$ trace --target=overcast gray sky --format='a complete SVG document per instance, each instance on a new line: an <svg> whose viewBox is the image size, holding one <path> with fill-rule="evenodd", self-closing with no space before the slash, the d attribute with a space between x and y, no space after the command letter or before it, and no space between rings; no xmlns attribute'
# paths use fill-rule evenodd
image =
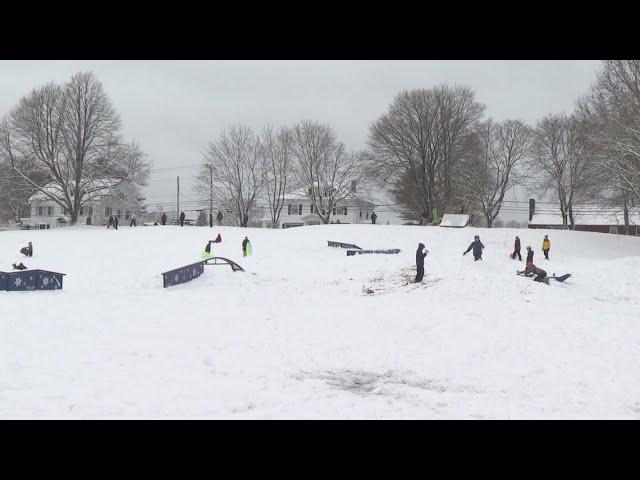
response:
<svg viewBox="0 0 640 480"><path fill-rule="evenodd" d="M153 171L147 190L149 204L175 200L175 178L179 173L185 200L191 199L190 184L198 169L189 166L202 162L202 153L209 140L231 123L244 123L258 129L268 123L275 125L290 124L306 118L330 123L348 148L364 148L369 124L383 113L396 94L403 89L428 88L443 82L464 84L473 88L479 101L487 106L486 114L497 119L516 118L531 122L551 112L570 111L579 95L585 92L594 79L600 61L131 61L0 61L0 114L4 115L31 89L50 81L63 82L77 71L92 71L96 73L121 116L126 137L137 140L152 159L155 169L185 167L180 169Z"/></svg>

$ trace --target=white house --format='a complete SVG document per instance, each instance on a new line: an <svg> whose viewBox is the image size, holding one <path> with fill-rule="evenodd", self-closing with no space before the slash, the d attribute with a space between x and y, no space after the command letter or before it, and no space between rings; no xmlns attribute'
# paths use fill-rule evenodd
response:
<svg viewBox="0 0 640 480"><path fill-rule="evenodd" d="M82 202L78 219L78 224L97 225L106 225L110 215L118 216L120 222L129 224L132 218L140 218L141 208L136 196L137 192L134 184L123 182L114 187L110 187L116 182L104 181L104 186L93 192L88 199ZM42 191L37 191L29 200L31 217L21 218L22 226L26 228L46 229L69 225L70 220L69 212L52 200ZM59 188L54 184L49 184L42 188L55 194L59 194Z"/></svg>
<svg viewBox="0 0 640 480"><path fill-rule="evenodd" d="M315 208L309 198L305 189L300 189L285 195L285 203L280 218L280 225L284 228L307 225L318 225L323 223L319 216L315 212ZM333 209L330 220L331 223L357 224L358 223L371 223L371 214L374 210L375 204L358 196L353 192L344 199L338 202Z"/></svg>

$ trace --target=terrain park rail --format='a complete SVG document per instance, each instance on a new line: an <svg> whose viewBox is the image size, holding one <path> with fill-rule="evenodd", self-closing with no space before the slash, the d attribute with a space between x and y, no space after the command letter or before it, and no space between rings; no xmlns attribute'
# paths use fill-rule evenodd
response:
<svg viewBox="0 0 640 480"><path fill-rule="evenodd" d="M327 241L329 247L335 247L348 249L352 249L363 250L359 246L352 244L340 242L331 241Z"/></svg>
<svg viewBox="0 0 640 480"><path fill-rule="evenodd" d="M357 254L399 254L401 250L396 248L397 249L390 249L368 250L347 250L346 254L348 255L346 256L353 256Z"/></svg>
<svg viewBox="0 0 640 480"><path fill-rule="evenodd" d="M55 290L62 289L63 285L63 278L66 274L37 269L6 273L0 271L0 290L11 291Z"/></svg>
<svg viewBox="0 0 640 480"><path fill-rule="evenodd" d="M241 266L229 259L221 257L212 257L212 258L198 262L162 273L163 279L163 287L165 288L188 282L200 276L204 273L204 265L229 265L233 271L245 271Z"/></svg>

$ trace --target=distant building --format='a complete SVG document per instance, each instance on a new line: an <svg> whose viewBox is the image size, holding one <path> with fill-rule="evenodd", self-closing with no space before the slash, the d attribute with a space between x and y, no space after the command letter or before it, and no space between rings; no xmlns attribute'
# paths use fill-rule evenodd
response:
<svg viewBox="0 0 640 480"><path fill-rule="evenodd" d="M88 200L84 201L80 209L77 224L107 225L109 216L113 215L118 217L122 225L129 224L133 215L140 223L142 220L143 208L139 205L136 186L125 181L113 188L109 186L109 182L105 181L103 187L94 192ZM21 218L22 228L49 229L68 225L71 220L68 211L49 198L45 193L38 191L29 199L30 217ZM42 188L56 192L56 187L53 183Z"/></svg>
<svg viewBox="0 0 640 480"><path fill-rule="evenodd" d="M624 214L622 208L618 211L609 207L605 207L599 208L590 206L588 210L574 208L574 213L575 225L572 229L576 231L582 231L617 234L625 234L625 227ZM559 212L559 206L548 207L544 206L544 213L536 213L535 200L531 199L529 202L529 218L528 229L545 229L550 230L563 228L562 216ZM640 235L640 211L629 211L629 235ZM546 213L556 209L559 213Z"/></svg>
<svg viewBox="0 0 640 480"><path fill-rule="evenodd" d="M315 212L315 208L309 197L309 192L305 189L299 189L286 195L283 209L280 218L280 223L283 228L287 228L306 225L318 225L324 223L319 215ZM375 209L374 203L358 196L355 192L355 185L350 193L345 199L338 201L331 214L330 222L334 223L349 224L364 224L371 223L371 214Z"/></svg>

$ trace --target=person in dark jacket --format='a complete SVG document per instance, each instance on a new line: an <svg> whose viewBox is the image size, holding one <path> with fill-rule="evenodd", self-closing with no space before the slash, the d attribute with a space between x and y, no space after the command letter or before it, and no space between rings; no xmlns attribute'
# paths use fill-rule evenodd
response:
<svg viewBox="0 0 640 480"><path fill-rule="evenodd" d="M372 212L371 217L371 222L372 224L376 224L377 214L374 213L376 212Z"/></svg>
<svg viewBox="0 0 640 480"><path fill-rule="evenodd" d="M119 219L117 215L114 218L114 228L117 230L118 229Z"/></svg>
<svg viewBox="0 0 640 480"><path fill-rule="evenodd" d="M474 242L472 242L468 248L463 254L463 256L470 251L473 250L474 261L482 260L482 252L485 247L480 240L479 236L477 234L474 238Z"/></svg>
<svg viewBox="0 0 640 480"><path fill-rule="evenodd" d="M182 227L184 226L185 217L185 213L183 212L181 212L179 218L181 228Z"/></svg>
<svg viewBox="0 0 640 480"><path fill-rule="evenodd" d="M110 215L108 221L107 227L108 229L114 225L114 219L113 215Z"/></svg>
<svg viewBox="0 0 640 480"><path fill-rule="evenodd" d="M533 266L533 259L534 253L531 247L532 246L527 246L527 253L526 264L526 268L528 268L531 266Z"/></svg>
<svg viewBox="0 0 640 480"><path fill-rule="evenodd" d="M12 264L12 267L17 270L26 270L27 268L22 262L18 264Z"/></svg>
<svg viewBox="0 0 640 480"><path fill-rule="evenodd" d="M534 281L548 284L549 280L548 280L546 271L545 271L532 264L525 269L525 270L521 272L517 272L518 274L522 274L525 276L535 276Z"/></svg>
<svg viewBox="0 0 640 480"><path fill-rule="evenodd" d="M216 238L213 242L214 243L221 243L222 241L222 239L220 234L219 232Z"/></svg>
<svg viewBox="0 0 640 480"><path fill-rule="evenodd" d="M515 259L517 255L520 262L522 260L521 253L521 244L520 240L518 236L516 236L515 239L514 251L511 258Z"/></svg>
<svg viewBox="0 0 640 480"><path fill-rule="evenodd" d="M27 247L23 247L20 251L20 253L28 257L32 257L33 255L33 249L32 244L33 243L29 242Z"/></svg>
<svg viewBox="0 0 640 480"><path fill-rule="evenodd" d="M166 225L167 218L166 213L163 212L161 216L161 225Z"/></svg>
<svg viewBox="0 0 640 480"><path fill-rule="evenodd" d="M419 242L416 254L416 265L417 271L415 279L415 283L418 283L422 281L424 274L424 259L428 253L427 249L423 254L423 249L425 249L425 245Z"/></svg>
<svg viewBox="0 0 640 480"><path fill-rule="evenodd" d="M219 210L216 217L219 227L221 224L223 219L223 215L221 211Z"/></svg>
<svg viewBox="0 0 640 480"><path fill-rule="evenodd" d="M247 251L247 247L250 242L249 241L247 236L246 235L244 241L243 239L242 245L243 257L246 257L248 253Z"/></svg>

